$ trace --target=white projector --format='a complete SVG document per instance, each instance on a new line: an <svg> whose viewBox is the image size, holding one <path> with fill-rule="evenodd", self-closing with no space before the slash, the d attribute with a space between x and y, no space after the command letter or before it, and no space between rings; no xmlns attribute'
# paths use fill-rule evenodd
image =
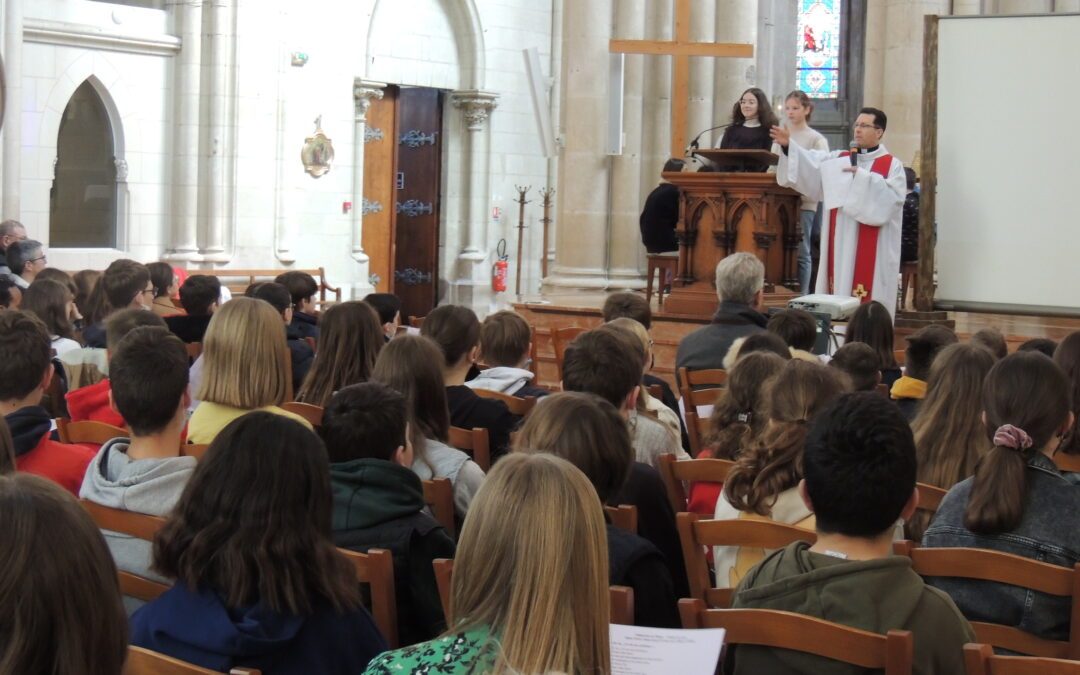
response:
<svg viewBox="0 0 1080 675"><path fill-rule="evenodd" d="M846 319L853 315L860 305L860 299L856 297L824 294L812 294L792 299L788 303L788 308L805 310L811 312L829 315L833 321Z"/></svg>

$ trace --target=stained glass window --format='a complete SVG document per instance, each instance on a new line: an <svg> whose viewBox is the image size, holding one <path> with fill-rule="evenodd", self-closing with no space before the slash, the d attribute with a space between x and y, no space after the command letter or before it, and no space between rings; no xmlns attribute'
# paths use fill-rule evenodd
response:
<svg viewBox="0 0 1080 675"><path fill-rule="evenodd" d="M811 98L828 99L837 98L839 91L841 23L842 0L799 0L797 43L797 74L796 87L806 92Z"/></svg>

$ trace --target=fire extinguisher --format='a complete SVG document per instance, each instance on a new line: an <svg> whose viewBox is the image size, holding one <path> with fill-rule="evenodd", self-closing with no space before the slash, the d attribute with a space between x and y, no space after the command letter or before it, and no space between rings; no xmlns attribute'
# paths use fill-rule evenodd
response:
<svg viewBox="0 0 1080 675"><path fill-rule="evenodd" d="M506 254L506 239L500 239L497 249L497 260L493 263L492 270L492 289L496 292L505 292L507 289L508 265L508 257Z"/></svg>

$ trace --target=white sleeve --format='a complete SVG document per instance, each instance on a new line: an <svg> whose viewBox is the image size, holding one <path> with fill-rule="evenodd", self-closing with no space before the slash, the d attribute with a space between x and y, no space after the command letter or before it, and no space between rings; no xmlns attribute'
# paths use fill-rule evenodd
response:
<svg viewBox="0 0 1080 675"><path fill-rule="evenodd" d="M906 176L901 162L894 158L890 167L888 178L884 178L873 172L860 167L855 174L845 202L841 207L846 214L858 222L870 225L881 226L889 224L898 214L904 203L906 194Z"/></svg>
<svg viewBox="0 0 1080 675"><path fill-rule="evenodd" d="M781 186L790 187L812 200L820 202L823 198L823 192L820 168L822 162L831 158L832 153L820 150L808 150L800 147L795 141L790 140L787 155L780 151L777 169L777 183Z"/></svg>
<svg viewBox="0 0 1080 675"><path fill-rule="evenodd" d="M460 469L453 484L453 494L455 511L459 517L464 518L473 498L483 484L485 474L481 468L471 460L467 460Z"/></svg>

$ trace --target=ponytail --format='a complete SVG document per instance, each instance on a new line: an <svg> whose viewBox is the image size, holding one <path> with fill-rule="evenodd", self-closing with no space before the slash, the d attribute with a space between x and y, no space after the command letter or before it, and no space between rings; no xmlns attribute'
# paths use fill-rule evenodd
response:
<svg viewBox="0 0 1080 675"><path fill-rule="evenodd" d="M1030 452L995 445L976 465L972 487L964 514L964 527L977 534L992 534L1010 531L1018 527L1022 518L1027 489L1025 471Z"/></svg>

